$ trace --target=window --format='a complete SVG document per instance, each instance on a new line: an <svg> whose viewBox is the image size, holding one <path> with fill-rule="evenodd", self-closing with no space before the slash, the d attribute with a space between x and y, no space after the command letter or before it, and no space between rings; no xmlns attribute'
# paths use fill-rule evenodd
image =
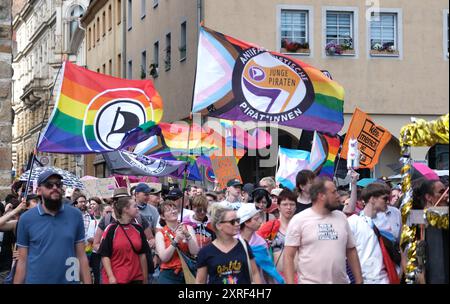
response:
<svg viewBox="0 0 450 304"><path fill-rule="evenodd" d="M117 59L117 75L115 76L120 77L122 77L122 68L121 70L122 65L122 61L121 54L118 54Z"/></svg>
<svg viewBox="0 0 450 304"><path fill-rule="evenodd" d="M117 14L116 16L117 20L117 24L120 24L121 23L122 15L122 4L121 0L117 0Z"/></svg>
<svg viewBox="0 0 450 304"><path fill-rule="evenodd" d="M158 41L154 43L153 48L153 61L151 65L150 66L150 75L154 78L158 77L159 58L159 43Z"/></svg>
<svg viewBox="0 0 450 304"><path fill-rule="evenodd" d="M443 11L443 46L444 58L447 59L449 58L449 51L450 47L449 42L449 11L448 9Z"/></svg>
<svg viewBox="0 0 450 304"><path fill-rule="evenodd" d="M354 34L353 23L354 17L352 12L332 11L326 11L326 33L325 50L327 55L331 55L354 54L354 44L353 40Z"/></svg>
<svg viewBox="0 0 450 304"><path fill-rule="evenodd" d="M81 6L77 5L73 7L70 12L70 23L69 36L71 41L72 39L74 34L78 27L78 19L83 15L84 11L84 10Z"/></svg>
<svg viewBox="0 0 450 304"><path fill-rule="evenodd" d="M111 30L112 28L112 7L113 6L109 5L108 10L108 30Z"/></svg>
<svg viewBox="0 0 450 304"><path fill-rule="evenodd" d="M96 40L99 41L100 39L100 19L101 18L97 17L97 31L96 36L97 34L96 38L97 36Z"/></svg>
<svg viewBox="0 0 450 304"><path fill-rule="evenodd" d="M392 9L380 9L379 13L372 12L369 24L369 41L368 43L370 56L374 57L381 56L388 57L390 56L395 57L399 57L401 46L401 32L399 29L399 24L401 24L401 19L400 10Z"/></svg>
<svg viewBox="0 0 450 304"><path fill-rule="evenodd" d="M146 1L148 0L141 0L141 19L145 18L146 14Z"/></svg>
<svg viewBox="0 0 450 304"><path fill-rule="evenodd" d="M171 35L169 32L166 36L166 42L165 57L164 62L165 60L165 67L166 71L170 70L171 66Z"/></svg>
<svg viewBox="0 0 450 304"><path fill-rule="evenodd" d="M102 18L102 33L104 37L106 34L106 13L107 12L103 11Z"/></svg>
<svg viewBox="0 0 450 304"><path fill-rule="evenodd" d="M153 0L153 8L156 8L158 6L159 2L159 0Z"/></svg>
<svg viewBox="0 0 450 304"><path fill-rule="evenodd" d="M183 22L181 25L180 45L179 49L180 53L180 61L182 61L186 59L187 49L187 35L186 22Z"/></svg>
<svg viewBox="0 0 450 304"><path fill-rule="evenodd" d="M143 51L141 54L141 73L140 77L141 79L145 79L147 76L147 72L146 74L147 68L147 56L146 51Z"/></svg>
<svg viewBox="0 0 450 304"><path fill-rule="evenodd" d="M88 48L91 49L92 41L92 30L89 26L88 33Z"/></svg>
<svg viewBox="0 0 450 304"><path fill-rule="evenodd" d="M127 14L128 26L128 30L131 30L132 28L132 0L128 0Z"/></svg>
<svg viewBox="0 0 450 304"><path fill-rule="evenodd" d="M108 70L108 72L109 70L108 75L112 75L113 74L112 67L112 59L109 59Z"/></svg>
<svg viewBox="0 0 450 304"><path fill-rule="evenodd" d="M310 55L312 52L313 38L311 33L313 33L312 24L312 7L307 6L289 5L278 5L278 14L277 23L279 31L277 34L280 52L287 53L295 53L303 55Z"/></svg>
<svg viewBox="0 0 450 304"><path fill-rule="evenodd" d="M133 69L132 60L130 60L128 61L127 70L127 77L128 79L132 79L133 77L132 78L132 73Z"/></svg>
<svg viewBox="0 0 450 304"><path fill-rule="evenodd" d="M93 30L93 47L95 47L95 40L97 40L96 37L96 25L94 21Z"/></svg>
<svg viewBox="0 0 450 304"><path fill-rule="evenodd" d="M106 64L103 64L102 67L102 73L105 74L106 74Z"/></svg>

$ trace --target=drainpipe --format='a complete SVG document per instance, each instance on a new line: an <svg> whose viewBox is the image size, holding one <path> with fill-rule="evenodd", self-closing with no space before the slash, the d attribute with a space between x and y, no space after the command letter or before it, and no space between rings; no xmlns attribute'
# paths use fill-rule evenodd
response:
<svg viewBox="0 0 450 304"><path fill-rule="evenodd" d="M203 20L203 9L202 0L197 0L197 22L198 28L199 30L200 28L200 22L204 21ZM200 31L198 30L198 37Z"/></svg>
<svg viewBox="0 0 450 304"><path fill-rule="evenodd" d="M122 0L122 73L121 78L127 78L127 61L126 46L127 20L126 16L127 12L126 13L127 5L127 0Z"/></svg>

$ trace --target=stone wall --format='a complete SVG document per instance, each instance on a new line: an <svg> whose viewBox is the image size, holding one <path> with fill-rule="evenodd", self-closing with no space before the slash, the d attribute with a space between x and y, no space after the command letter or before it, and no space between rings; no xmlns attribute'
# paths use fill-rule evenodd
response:
<svg viewBox="0 0 450 304"><path fill-rule="evenodd" d="M4 198L5 194L9 191L11 182L11 173L12 165L11 152L12 128L11 91L11 81L13 73L12 66L12 38L11 15L11 4L12 0L0 0L0 199Z"/></svg>

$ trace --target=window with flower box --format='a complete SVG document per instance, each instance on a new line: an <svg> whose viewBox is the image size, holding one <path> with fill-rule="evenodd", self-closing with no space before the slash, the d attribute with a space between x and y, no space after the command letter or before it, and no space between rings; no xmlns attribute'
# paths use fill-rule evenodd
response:
<svg viewBox="0 0 450 304"><path fill-rule="evenodd" d="M309 10L304 10L281 9L280 23L281 31L280 40L281 46L280 51L283 53L294 53L310 55L311 51L310 46L309 23Z"/></svg>
<svg viewBox="0 0 450 304"><path fill-rule="evenodd" d="M370 52L369 50L371 56L399 56L399 46L398 13L392 12L381 12L378 14L372 13L370 23L370 42L369 40Z"/></svg>
<svg viewBox="0 0 450 304"><path fill-rule="evenodd" d="M325 51L327 56L344 55L355 55L354 34L354 13L345 11L326 11L326 32Z"/></svg>

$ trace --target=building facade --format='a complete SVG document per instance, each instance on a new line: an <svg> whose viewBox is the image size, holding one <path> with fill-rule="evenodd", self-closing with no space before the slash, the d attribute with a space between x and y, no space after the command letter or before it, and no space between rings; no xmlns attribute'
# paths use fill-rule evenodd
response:
<svg viewBox="0 0 450 304"><path fill-rule="evenodd" d="M192 0L162 1L126 0L117 6L118 0L112 1L114 7L121 7L123 12L122 19L127 22L117 29L122 31L115 37L122 37L122 57L118 58L124 71L119 75L132 79L151 78L164 101L164 121L171 121L187 117L191 108L197 49L198 24L203 21L204 25L214 30L297 58L320 69L329 71L334 79L345 88L344 118L345 122L341 135L348 129L353 111L357 107L370 115L376 123L386 127L394 137L384 150L374 171L374 176L392 175L392 164L397 164L399 156L398 137L401 126L410 123L411 116L432 120L449 111L449 95L448 86L449 77L448 44L448 1L440 0L429 2L391 0L366 2L357 0L282 0L254 0L250 1ZM286 143L291 142L290 147L295 147L302 130L282 128ZM106 56L101 60L93 59L89 66L101 71L103 66L109 62ZM428 148L413 149L413 157L418 160L425 160ZM102 14L96 16L98 30ZM118 57L110 55L113 61Z"/></svg>
<svg viewBox="0 0 450 304"><path fill-rule="evenodd" d="M28 0L13 20L13 27L16 38L16 46L14 51L13 66L14 70L12 107L14 112L13 134L12 157L17 177L26 170L37 142L39 132L46 123L53 109L55 99L52 95L52 89L59 70L64 59L67 59L80 65L84 65L85 60L84 41L84 31L79 25L79 18L86 11L89 0ZM39 153L37 158L44 166L56 166L70 171L82 176L84 172L83 156L79 156Z"/></svg>
<svg viewBox="0 0 450 304"><path fill-rule="evenodd" d="M0 200L2 200L9 191L11 183L12 162L11 158L12 140L11 127L12 123L11 106L11 102L12 64L12 0L7 0L5 1L0 1Z"/></svg>
<svg viewBox="0 0 450 304"><path fill-rule="evenodd" d="M126 52L123 34L124 15L122 13L126 0L92 0L88 9L81 20L82 25L85 29L86 53L86 67L93 71L117 77L125 77L123 66L125 61L122 58L122 54ZM89 155L85 155L85 174L98 177L104 177L109 175L109 171L101 154L93 154Z"/></svg>

